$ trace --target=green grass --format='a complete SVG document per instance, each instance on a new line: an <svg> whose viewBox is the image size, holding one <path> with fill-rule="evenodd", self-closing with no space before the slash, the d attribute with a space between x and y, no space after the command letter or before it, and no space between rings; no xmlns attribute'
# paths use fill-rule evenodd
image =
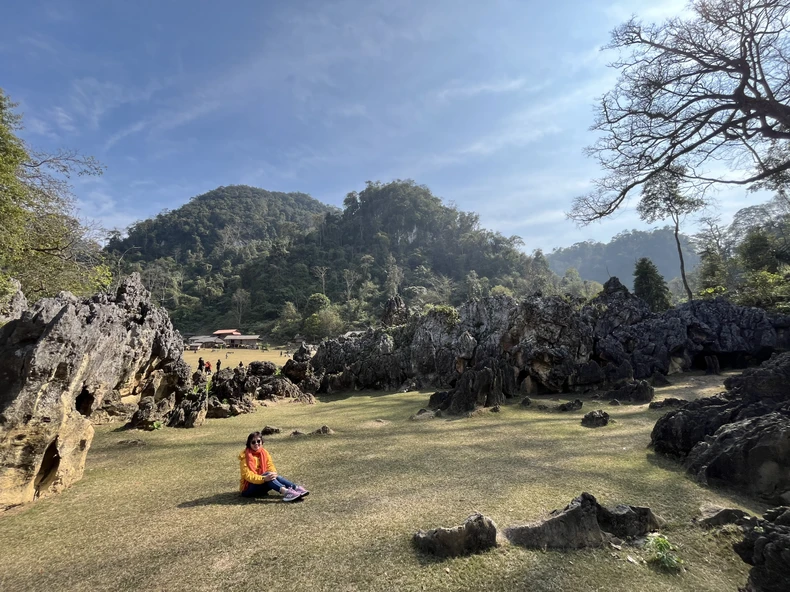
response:
<svg viewBox="0 0 790 592"><path fill-rule="evenodd" d="M0 517L0 590L387 590L503 590L710 591L733 590L745 582L748 567L730 549L738 533L711 534L689 524L703 504L736 506L755 513L763 508L730 492L703 488L684 475L676 464L647 450L650 430L661 413L641 406L604 407L616 422L599 430L580 427L581 414L599 406L586 400L582 412L559 414L506 405L501 412L454 420L408 421L408 417L427 402L428 392L324 397L316 406L285 404L233 419L211 420L196 430L165 429L153 432L119 432L112 426L98 426L83 479L64 493ZM545 517L550 510L562 507L583 490L594 494L602 502L647 505L669 522L666 531L686 567L678 576L625 560L628 554L640 561L649 555L640 549L540 552L507 545L480 555L440 562L416 553L409 542L415 530L459 524L476 510L492 518L500 528ZM313 494L302 503L285 505L276 498L249 501L238 497L238 454L248 433L266 424L282 427L285 433L266 439L280 474L307 485ZM312 431L325 423L336 431L335 436L287 437L292 429ZM145 440L146 447L122 447L117 443L130 437Z"/></svg>

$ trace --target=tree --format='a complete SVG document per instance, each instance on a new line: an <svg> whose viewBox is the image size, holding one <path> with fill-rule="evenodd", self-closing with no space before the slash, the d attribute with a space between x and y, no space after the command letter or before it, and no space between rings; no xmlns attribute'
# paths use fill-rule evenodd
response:
<svg viewBox="0 0 790 592"><path fill-rule="evenodd" d="M315 293L308 298L304 313L305 318L317 313L331 305L331 302L329 298L323 294Z"/></svg>
<svg viewBox="0 0 790 592"><path fill-rule="evenodd" d="M292 339L300 330L302 322L302 318L295 306L292 302L289 301L284 304L276 322L273 332L276 336L282 339Z"/></svg>
<svg viewBox="0 0 790 592"><path fill-rule="evenodd" d="M634 273L634 291L635 295L645 301L653 312L663 312L671 307L671 299L669 290L663 277L650 259L643 257L638 260L635 266Z"/></svg>
<svg viewBox="0 0 790 592"><path fill-rule="evenodd" d="M356 284L360 279L361 277L359 273L351 269L344 269L342 273L346 288L346 302L350 301L353 297L353 289Z"/></svg>
<svg viewBox="0 0 790 592"><path fill-rule="evenodd" d="M246 290L242 288L238 288L234 293L231 299L234 314L239 327L241 327L243 317L249 307L250 301L250 293Z"/></svg>
<svg viewBox="0 0 790 592"><path fill-rule="evenodd" d="M321 280L322 290L322 294L326 294L326 276L329 270L329 268L325 266L314 266L311 270L314 276Z"/></svg>
<svg viewBox="0 0 790 592"><path fill-rule="evenodd" d="M601 133L600 139L587 150L608 173L596 181L593 193L577 197L568 216L583 224L611 215L633 191L665 172L682 168L685 179L701 189L717 183L738 184L782 184L790 170L790 105L790 71L788 61L790 3L786 0L691 0L691 18L673 18L660 25L644 25L633 18L615 29L607 49L620 50L621 57L612 65L621 71L616 85L601 100L592 129ZM726 171L743 171L739 176Z"/></svg>
<svg viewBox="0 0 790 592"><path fill-rule="evenodd" d="M680 222L684 219L686 215L702 208L706 204L702 199L685 196L681 190L681 183L684 177L683 168L675 167L663 171L645 183L643 189L642 197L637 207L640 218L649 223L670 218L674 226L674 233L680 265L681 276L689 301L694 299L686 275L684 259L679 233Z"/></svg>
<svg viewBox="0 0 790 592"><path fill-rule="evenodd" d="M344 327L342 319L334 307L327 307L313 314L306 318L303 327L304 332L309 339L315 340L327 337L335 336L341 333Z"/></svg>
<svg viewBox="0 0 790 592"><path fill-rule="evenodd" d="M7 289L9 277L17 277L27 295L46 296L65 290L81 294L109 286L111 282L111 272L104 263L98 243L98 229L85 226L75 217L74 204L75 200L69 182L70 176L100 175L104 169L94 158L82 156L76 151L62 149L53 154L39 152L26 145L15 133L21 126L21 116L13 112L15 106L0 88L0 218L2 225L0 236L0 293Z"/></svg>
<svg viewBox="0 0 790 592"><path fill-rule="evenodd" d="M743 241L737 246L737 253L746 271L751 272L766 271L773 274L777 272L779 267L779 263L776 257L773 241L769 235L758 227L750 229Z"/></svg>

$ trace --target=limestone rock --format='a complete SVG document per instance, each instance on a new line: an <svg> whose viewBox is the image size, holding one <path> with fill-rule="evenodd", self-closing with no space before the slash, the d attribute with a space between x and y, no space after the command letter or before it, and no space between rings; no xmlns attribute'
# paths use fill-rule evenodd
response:
<svg viewBox="0 0 790 592"><path fill-rule="evenodd" d="M744 527L744 539L734 545L735 552L748 564L753 566L749 574L744 592L787 592L790 579L790 508L785 506L771 509L764 514L763 519L751 519Z"/></svg>
<svg viewBox="0 0 790 592"><path fill-rule="evenodd" d="M22 291L20 282L12 278L10 292L8 296L4 298L0 298L0 327L12 320L19 318L28 308L28 303Z"/></svg>
<svg viewBox="0 0 790 592"><path fill-rule="evenodd" d="M262 377L275 375L277 371L277 367L273 362L267 361L253 361L248 364L246 371L248 376L258 376Z"/></svg>
<svg viewBox="0 0 790 592"><path fill-rule="evenodd" d="M281 433L282 429L274 426L265 425L260 431L260 432L263 436L267 436Z"/></svg>
<svg viewBox="0 0 790 592"><path fill-rule="evenodd" d="M605 396L615 398L621 401L625 400L637 403L647 403L653 400L654 392L654 388L645 380L638 380L610 392Z"/></svg>
<svg viewBox="0 0 790 592"><path fill-rule="evenodd" d="M584 415L581 421L581 425L587 427L602 427L608 425L610 418L609 414L602 410L595 410Z"/></svg>
<svg viewBox="0 0 790 592"><path fill-rule="evenodd" d="M742 510L734 508L725 508L717 506L709 506L701 509L700 517L696 518L693 522L705 528L712 528L719 527L730 524L735 524L745 520L749 517L747 513Z"/></svg>
<svg viewBox="0 0 790 592"><path fill-rule="evenodd" d="M309 362L312 357L312 353L309 347L303 342L300 345L300 346L293 356L293 361L301 363L304 362Z"/></svg>
<svg viewBox="0 0 790 592"><path fill-rule="evenodd" d="M510 542L530 548L545 549L568 549L603 546L607 534L623 539L643 536L660 528L663 521L647 507L620 505L613 508L607 508L599 504L593 495L584 492L561 511L554 511L550 518L524 526L515 526L505 529L505 535Z"/></svg>
<svg viewBox="0 0 790 592"><path fill-rule="evenodd" d="M421 530L414 534L413 542L420 551L440 557L453 557L482 552L497 546L496 538L497 528L494 522L489 518L479 513L475 513L467 518L463 524L452 528L438 528L427 531Z"/></svg>
<svg viewBox="0 0 790 592"><path fill-rule="evenodd" d="M317 435L331 435L335 434L334 430L332 430L329 426L325 425L324 425L312 432L312 434Z"/></svg>
<svg viewBox="0 0 790 592"><path fill-rule="evenodd" d="M604 537L598 523L597 514L598 505L594 497L589 494L583 493L562 510L551 517L536 523L524 526L514 526L505 529L504 534L511 543L534 549L573 549L591 547L599 547L603 545Z"/></svg>
<svg viewBox="0 0 790 592"><path fill-rule="evenodd" d="M409 315L409 311L402 298L398 295L397 295L388 299L384 306L384 311L382 317L381 322L384 327L390 327L404 324L408 321Z"/></svg>
<svg viewBox="0 0 790 592"><path fill-rule="evenodd" d="M575 399L575 400L564 403L557 406L557 410L563 412L580 410L583 406L583 402L579 399Z"/></svg>
<svg viewBox="0 0 790 592"><path fill-rule="evenodd" d="M673 407L679 407L688 403L688 401L681 399L670 397L664 399L660 401L652 401L649 405L649 409L659 409Z"/></svg>
<svg viewBox="0 0 790 592"><path fill-rule="evenodd" d="M654 388L658 388L671 385L671 384L664 374L663 374L657 370L651 375L649 382Z"/></svg>
<svg viewBox="0 0 790 592"><path fill-rule="evenodd" d="M762 416L727 424L718 429L713 436L698 444L691 450L684 464L687 470L706 483L720 482L739 487L754 496L771 503L790 504L790 417L777 413L772 413Z"/></svg>
<svg viewBox="0 0 790 592"><path fill-rule="evenodd" d="M65 292L54 298L43 299L0 328L0 509L30 501L36 497L59 492L82 477L85 459L94 434L90 417L108 401L115 407L120 400L133 406L144 399L157 409L172 409L191 386L188 367L181 358L183 339L173 328L165 310L152 305L149 294L136 274L126 279L114 295L100 294L91 298L79 299Z"/></svg>

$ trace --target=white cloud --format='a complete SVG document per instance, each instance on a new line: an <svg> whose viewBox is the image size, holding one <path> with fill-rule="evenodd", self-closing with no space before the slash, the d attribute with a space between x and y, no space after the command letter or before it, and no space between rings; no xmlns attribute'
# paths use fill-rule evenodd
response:
<svg viewBox="0 0 790 592"><path fill-rule="evenodd" d="M474 83L465 83L455 82L438 91L434 95L437 101L450 101L458 99L463 99L485 94L497 94L513 92L525 89L527 82L525 78L513 78L494 81ZM526 89L532 92L545 88L545 84Z"/></svg>

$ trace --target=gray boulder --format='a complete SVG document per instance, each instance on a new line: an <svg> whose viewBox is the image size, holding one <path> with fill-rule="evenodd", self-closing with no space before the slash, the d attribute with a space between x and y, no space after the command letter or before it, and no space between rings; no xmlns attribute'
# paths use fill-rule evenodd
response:
<svg viewBox="0 0 790 592"><path fill-rule="evenodd" d="M743 592L787 592L790 579L790 508L785 506L771 509L764 514L763 519L752 519L743 527L744 539L732 546L743 561L752 566Z"/></svg>
<svg viewBox="0 0 790 592"><path fill-rule="evenodd" d="M453 557L480 553L496 546L497 527L491 519L479 513L475 513L467 518L463 524L452 528L438 528L426 531L420 530L413 537L413 544L422 552L441 557Z"/></svg>
<svg viewBox="0 0 790 592"><path fill-rule="evenodd" d="M59 492L81 478L93 435L90 417L107 403L116 411L120 403L134 409L142 401L153 409L173 411L191 387L188 367L181 358L183 339L173 327L165 310L154 306L138 275L134 274L125 280L114 295L102 294L82 300L66 293L39 301L0 328L0 510L44 496Z"/></svg>
<svg viewBox="0 0 790 592"><path fill-rule="evenodd" d="M597 427L602 427L608 425L610 418L609 414L602 410L594 410L584 415L581 421L582 426L594 428Z"/></svg>

